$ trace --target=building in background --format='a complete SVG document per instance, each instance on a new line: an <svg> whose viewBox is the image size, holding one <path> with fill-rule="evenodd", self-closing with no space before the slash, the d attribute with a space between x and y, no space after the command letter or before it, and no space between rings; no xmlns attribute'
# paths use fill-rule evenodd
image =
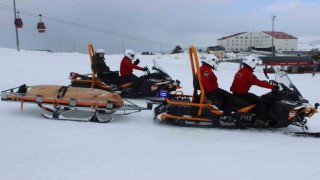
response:
<svg viewBox="0 0 320 180"><path fill-rule="evenodd" d="M271 56L267 57L259 57L262 61L263 65L268 65L270 68L270 66L272 67L267 70L270 72L275 72L273 68L275 66L279 66L285 70L289 73L310 73L315 72L318 65L319 64L315 61L309 56L276 56L274 57Z"/></svg>
<svg viewBox="0 0 320 180"><path fill-rule="evenodd" d="M245 51L253 49L254 50L268 51L271 52L272 48L272 35L273 37L273 43L276 52L289 51L296 51L298 47L298 38L295 37L289 34L282 32L263 31L261 32L243 32L224 37L221 38L217 40L217 44L218 46L222 46L224 47L226 51Z"/></svg>

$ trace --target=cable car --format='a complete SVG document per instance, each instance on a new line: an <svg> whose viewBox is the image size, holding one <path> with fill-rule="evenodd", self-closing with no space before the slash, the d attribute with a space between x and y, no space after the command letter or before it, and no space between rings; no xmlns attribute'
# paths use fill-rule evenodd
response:
<svg viewBox="0 0 320 180"><path fill-rule="evenodd" d="M17 29L18 28L22 28L23 26L23 22L21 18L19 16L19 11L17 12L18 16L19 17L15 18L14 23Z"/></svg>
<svg viewBox="0 0 320 180"><path fill-rule="evenodd" d="M46 27L44 23L44 22L41 21L41 19L42 15L40 13L39 17L40 15L40 22L38 22L37 27L39 33L44 33L46 29Z"/></svg>

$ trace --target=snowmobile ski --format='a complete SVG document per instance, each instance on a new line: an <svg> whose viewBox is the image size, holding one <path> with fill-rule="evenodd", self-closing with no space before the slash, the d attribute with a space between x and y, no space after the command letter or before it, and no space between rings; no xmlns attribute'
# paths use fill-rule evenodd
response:
<svg viewBox="0 0 320 180"><path fill-rule="evenodd" d="M320 136L320 132L285 132L284 134L293 136L302 137L314 137L319 138Z"/></svg>

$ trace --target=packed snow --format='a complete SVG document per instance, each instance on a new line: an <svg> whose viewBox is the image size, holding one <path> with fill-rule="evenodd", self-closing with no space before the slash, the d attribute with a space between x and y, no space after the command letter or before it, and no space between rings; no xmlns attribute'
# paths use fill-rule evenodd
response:
<svg viewBox="0 0 320 180"><path fill-rule="evenodd" d="M269 130L253 129L231 129L178 127L158 123L153 120L153 111L146 110L139 113L116 117L112 122L104 124L85 122L50 120L42 117L36 104L24 104L24 109L20 111L20 103L7 102L1 101L0 106L0 179L7 180L69 180L73 179L77 180L134 179L213 179L226 180L235 179L239 180L304 179L319 179L320 151L319 138L303 138L284 135L285 131L300 131L300 128L291 126L285 128ZM30 85L69 85L69 72L76 72L85 74L91 72L88 54L70 53L55 53L28 51L0 48L1 66L0 90L4 90L24 84ZM153 58L164 68L173 79L180 79L184 94L189 94L193 91L189 54L170 55L138 56L141 61L140 65L151 68ZM314 77L310 74L289 74L290 78L306 99L312 104L319 102L319 87L320 73ZM240 64L221 62L216 73L220 88L228 90ZM114 70L119 70L119 65L123 55L112 55L106 54L106 63ZM320 115L316 114L308 120L310 131L320 131ZM252 87L251 92L261 95L270 90L257 87ZM266 80L260 68L255 71L258 78ZM131 100L142 106L146 106L145 100ZM134 71L138 75L143 75L142 71Z"/></svg>

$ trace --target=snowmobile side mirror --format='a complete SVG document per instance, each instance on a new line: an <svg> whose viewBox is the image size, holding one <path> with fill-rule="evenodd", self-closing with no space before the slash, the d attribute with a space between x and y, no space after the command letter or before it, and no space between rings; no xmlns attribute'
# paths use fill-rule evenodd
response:
<svg viewBox="0 0 320 180"><path fill-rule="evenodd" d="M318 108L320 105L319 103L315 103L315 109L319 109Z"/></svg>
<svg viewBox="0 0 320 180"><path fill-rule="evenodd" d="M263 68L263 71L266 78L269 79L268 75L267 74L267 69L265 68Z"/></svg>

